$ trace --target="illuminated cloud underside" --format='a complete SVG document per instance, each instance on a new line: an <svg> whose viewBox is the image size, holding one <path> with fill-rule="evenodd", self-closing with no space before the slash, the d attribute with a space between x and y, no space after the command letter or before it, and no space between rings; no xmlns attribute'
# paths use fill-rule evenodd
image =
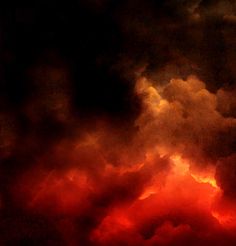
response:
<svg viewBox="0 0 236 246"><path fill-rule="evenodd" d="M136 89L143 103L143 110L135 123L138 129L130 144L126 145L119 141L116 134L116 129L110 127L104 122L95 130L84 135L82 139L65 141L55 145L53 153L38 160L34 168L23 174L18 180L13 190L14 197L19 204L30 213L36 213L54 220L60 233L67 244L75 244L83 240L83 236L77 230L83 230L90 243L97 245L203 245L207 243L222 243L225 239L235 243L236 217L234 201L229 202L224 196L224 189L215 177L216 166L215 160L205 154L204 149L214 141L215 134L223 128L235 127L236 122L234 118L225 118L216 110L218 93L212 94L206 89L204 83L192 76L185 81L172 79L166 86L158 87L146 78L137 79ZM78 218L91 220L89 228L85 230L82 222L80 226L76 221ZM60 166L49 169L45 168L45 162L53 162Z"/></svg>

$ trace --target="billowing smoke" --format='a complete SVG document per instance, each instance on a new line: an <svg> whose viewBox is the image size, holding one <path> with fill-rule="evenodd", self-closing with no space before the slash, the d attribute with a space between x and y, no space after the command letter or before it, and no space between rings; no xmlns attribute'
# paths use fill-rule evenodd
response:
<svg viewBox="0 0 236 246"><path fill-rule="evenodd" d="M115 1L108 0L82 1L61 4L54 1L40 1L31 6L13 5L3 6L0 15L1 48L0 137L0 175L1 179L0 196L0 245L115 245L143 246L160 245L223 245L230 246L236 244L236 163L236 93L235 74L236 56L235 16L236 2L228 0L206 1L195 0L145 1L141 0Z"/></svg>

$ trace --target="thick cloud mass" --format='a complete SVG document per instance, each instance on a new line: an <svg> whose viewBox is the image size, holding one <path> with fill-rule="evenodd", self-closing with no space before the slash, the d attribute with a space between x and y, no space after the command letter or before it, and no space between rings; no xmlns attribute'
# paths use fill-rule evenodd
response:
<svg viewBox="0 0 236 246"><path fill-rule="evenodd" d="M109 245L150 246L158 245L173 246L236 245L236 140L236 5L234 0L190 0L147 1L141 0L116 1L110 0L82 0L60 3L56 1L37 1L29 5L21 3L1 3L0 14L0 178L0 245Z"/></svg>
<svg viewBox="0 0 236 246"><path fill-rule="evenodd" d="M139 118L136 123L140 128L142 142L148 141L147 145L154 146L159 145L168 148L168 152L180 152L187 155L189 158L194 157L200 162L208 160L207 159L215 161L219 158L232 154L235 149L236 119L232 117L224 117L217 109L217 104L221 105L221 97L217 94L224 94L224 91L220 91L215 94L210 92L205 88L205 84L194 77L189 77L186 81L179 79L173 79L167 84L157 89L145 78L140 79L137 84L138 92L144 97L144 111ZM201 158L206 158L205 160Z"/></svg>

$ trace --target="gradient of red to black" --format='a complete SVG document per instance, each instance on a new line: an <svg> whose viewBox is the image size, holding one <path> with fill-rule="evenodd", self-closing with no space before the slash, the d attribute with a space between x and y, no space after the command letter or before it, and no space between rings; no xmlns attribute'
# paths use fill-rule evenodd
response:
<svg viewBox="0 0 236 246"><path fill-rule="evenodd" d="M129 0L125 1L101 0L80 0L63 2L51 1L39 1L29 4L6 2L0 6L0 195L0 245L26 245L137 246L222 245L231 246L236 245L236 62L236 5L234 0L173 0L159 1Z"/></svg>

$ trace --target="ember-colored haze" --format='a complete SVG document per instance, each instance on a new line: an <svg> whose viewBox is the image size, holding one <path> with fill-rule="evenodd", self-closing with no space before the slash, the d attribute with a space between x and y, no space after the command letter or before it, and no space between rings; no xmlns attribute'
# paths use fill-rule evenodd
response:
<svg viewBox="0 0 236 246"><path fill-rule="evenodd" d="M0 176L1 180L0 197L0 245L126 246L200 246L217 245L236 246L236 97L235 70L236 60L235 13L236 7L234 1L227 0L207 1L145 1L141 0L115 1L106 0L88 1L81 0L73 4L46 3L42 2L28 8L18 6L5 8L0 14L0 30L3 34L2 45L3 50L1 67L0 122Z"/></svg>
<svg viewBox="0 0 236 246"><path fill-rule="evenodd" d="M56 143L51 151L36 159L33 167L28 169L17 177L11 188L11 194L15 203L30 216L46 217L59 234L65 245L89 244L94 245L206 245L207 243L221 245L226 241L235 242L236 216L234 202L224 198L224 192L228 193L229 180L224 181L227 170L220 171L219 177L214 174L221 169L223 164L219 163L209 154L205 151L215 140L215 135L226 128L235 127L235 118L224 117L216 110L218 94L210 93L205 87L204 83L192 75L186 81L179 79L174 79L164 86L159 86L143 77L137 80L136 90L143 103L142 112L135 122L137 128L128 144L121 139L126 136L122 131L111 126L103 121L96 124L97 128L93 130L82 131L82 136ZM19 235L12 235L18 240ZM75 128L75 133L81 131Z"/></svg>

